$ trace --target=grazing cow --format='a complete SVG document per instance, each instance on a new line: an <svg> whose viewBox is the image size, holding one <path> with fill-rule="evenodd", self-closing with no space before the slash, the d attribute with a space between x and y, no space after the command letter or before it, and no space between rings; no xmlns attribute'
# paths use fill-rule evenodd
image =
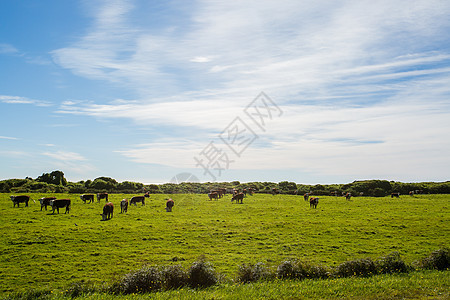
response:
<svg viewBox="0 0 450 300"><path fill-rule="evenodd" d="M213 199L218 200L219 197L217 192L210 192L212 193L208 193L208 196L211 201Z"/></svg>
<svg viewBox="0 0 450 300"><path fill-rule="evenodd" d="M52 208L52 212L54 215L55 208L57 211L59 215L59 208L66 208L65 213L69 213L71 202L71 200L69 199L57 199L49 201Z"/></svg>
<svg viewBox="0 0 450 300"><path fill-rule="evenodd" d="M170 198L168 200L167 198L166 205L166 211L168 212L172 212L172 209L174 205L174 201Z"/></svg>
<svg viewBox="0 0 450 300"><path fill-rule="evenodd" d="M272 195L276 195L280 193L278 189L276 188L272 188Z"/></svg>
<svg viewBox="0 0 450 300"><path fill-rule="evenodd" d="M304 196L304 200L307 201L309 200L310 193L305 193Z"/></svg>
<svg viewBox="0 0 450 300"><path fill-rule="evenodd" d="M350 194L352 193L347 192L345 195L346 200L350 200L352 195Z"/></svg>
<svg viewBox="0 0 450 300"><path fill-rule="evenodd" d="M85 201L90 201L87 203L93 203L94 201L94 194L82 194L84 195L80 195L80 199L85 203L87 202Z"/></svg>
<svg viewBox="0 0 450 300"><path fill-rule="evenodd" d="M144 198L145 197L149 198L150 196L149 191L148 191L144 194Z"/></svg>
<svg viewBox="0 0 450 300"><path fill-rule="evenodd" d="M414 191L409 191L409 195L412 196L414 196Z"/></svg>
<svg viewBox="0 0 450 300"><path fill-rule="evenodd" d="M13 207L15 207L16 203L18 208L20 203L25 203L25 207L28 207L28 203L30 199L31 198L27 195L23 195L17 196L11 195L10 198L13 202Z"/></svg>
<svg viewBox="0 0 450 300"><path fill-rule="evenodd" d="M123 199L120 203L121 211L121 213L125 213L124 212L126 213L128 208L128 201L127 199Z"/></svg>
<svg viewBox="0 0 450 300"><path fill-rule="evenodd" d="M136 206L137 206L137 203L140 202L143 204L141 205L145 205L145 196L135 196L130 199L130 205L133 204Z"/></svg>
<svg viewBox="0 0 450 300"><path fill-rule="evenodd" d="M317 197L311 197L309 201L310 201L310 208L317 208L318 202L319 202L319 198Z"/></svg>
<svg viewBox="0 0 450 300"><path fill-rule="evenodd" d="M394 193L391 193L391 198L395 198L393 197L399 198L400 197L400 193L398 192Z"/></svg>
<svg viewBox="0 0 450 300"><path fill-rule="evenodd" d="M45 207L45 210L47 210L47 206L50 206L50 202L51 200L55 200L57 198L55 197L44 197L39 199L41 206L41 212L43 207Z"/></svg>
<svg viewBox="0 0 450 300"><path fill-rule="evenodd" d="M245 195L243 194L245 193L239 193L237 194L233 196L232 195L231 202L236 201L236 203L239 203L240 201L240 204L243 204L243 200Z"/></svg>
<svg viewBox="0 0 450 300"><path fill-rule="evenodd" d="M102 216L102 220L105 221L112 218L113 216L114 207L112 202L109 202L105 204L103 208L103 213L101 214Z"/></svg>
<svg viewBox="0 0 450 300"><path fill-rule="evenodd" d="M108 202L108 193L97 193L97 200L99 203L101 199L105 199L106 202Z"/></svg>

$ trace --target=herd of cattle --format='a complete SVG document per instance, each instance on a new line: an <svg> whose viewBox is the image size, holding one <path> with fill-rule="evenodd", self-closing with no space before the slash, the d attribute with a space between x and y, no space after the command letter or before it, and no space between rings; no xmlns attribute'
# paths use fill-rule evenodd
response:
<svg viewBox="0 0 450 300"><path fill-rule="evenodd" d="M219 189L211 190L208 194L209 200L217 200L224 197L228 193L232 194L231 202L235 201L238 203L242 204L244 198L247 194L252 195L255 191L251 188L241 190L220 188ZM98 202L105 198L106 203L103 208L102 217L104 221L113 217L114 206L113 203L108 201L108 193L98 193L95 195L93 194L86 194L80 195L80 199L86 204L93 203L96 197ZM69 213L71 204L71 199L58 199L55 197L44 197L39 199L41 210L41 212L44 207L47 211L47 206L51 206L53 214L55 210L59 213L59 208L65 208L65 213ZM123 199L120 203L121 213L127 213L128 205L140 203L145 206L145 198L151 197L147 191L144 196L133 196L128 202L128 199ZM27 208L29 200L33 200L28 195L12 196L10 196L13 203L13 208L23 202ZM312 193L306 193L303 195L305 201L309 201L311 208L317 208L319 197L312 197ZM166 200L166 211L171 212L175 202L170 198ZM409 196L413 196L416 194L423 194L422 190L409 191ZM350 201L352 194L348 192L343 192L341 195ZM396 192L391 194L391 198L400 198L400 193ZM272 195L275 195L279 194L279 190L273 187L272 191ZM337 192L332 192L331 196L337 196ZM360 193L360 197L364 194Z"/></svg>

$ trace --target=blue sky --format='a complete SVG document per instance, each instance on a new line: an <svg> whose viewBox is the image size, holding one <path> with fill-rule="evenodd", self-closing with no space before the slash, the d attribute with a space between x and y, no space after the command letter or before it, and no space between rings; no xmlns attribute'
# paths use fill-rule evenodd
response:
<svg viewBox="0 0 450 300"><path fill-rule="evenodd" d="M62 170L70 182L103 176L146 183L162 183L181 173L192 173L201 181L293 181L299 183L342 183L367 179L383 179L408 182L449 180L450 154L450 1L141 1L137 0L89 1L0 1L0 179L34 177L55 170Z"/></svg>

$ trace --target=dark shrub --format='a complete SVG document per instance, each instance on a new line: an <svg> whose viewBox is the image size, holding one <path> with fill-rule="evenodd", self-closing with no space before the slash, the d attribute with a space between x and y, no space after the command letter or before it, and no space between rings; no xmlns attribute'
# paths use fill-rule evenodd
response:
<svg viewBox="0 0 450 300"><path fill-rule="evenodd" d="M317 265L313 265L309 263L300 261L284 261L278 266L277 271L277 277L281 279L283 278L292 279L304 279L308 278L312 279L319 278L327 278L330 274L327 268L323 266Z"/></svg>
<svg viewBox="0 0 450 300"><path fill-rule="evenodd" d="M179 265L175 265L173 266L169 266L165 267L162 271L162 275L163 285L164 289L177 289L186 286L188 282L188 275L186 271Z"/></svg>
<svg viewBox="0 0 450 300"><path fill-rule="evenodd" d="M201 258L200 260L193 263L190 268L188 272L189 279L188 280L190 286L194 288L201 287L207 287L215 284L219 281L216 273L214 269L210 263Z"/></svg>
<svg viewBox="0 0 450 300"><path fill-rule="evenodd" d="M83 282L78 281L80 282L75 282L70 284L69 286L66 290L64 294L72 298L76 298L82 295L83 295L95 292L93 285L88 283Z"/></svg>
<svg viewBox="0 0 450 300"><path fill-rule="evenodd" d="M400 254L397 252L392 252L386 256L379 259L375 262L378 273L385 274L399 273L403 273L408 272L409 268L405 262L400 258Z"/></svg>
<svg viewBox="0 0 450 300"><path fill-rule="evenodd" d="M269 279L269 278L273 277L272 274L263 263L258 263L254 265L252 265L244 264L239 266L237 280L240 282L246 283L251 282L255 282L259 280Z"/></svg>
<svg viewBox="0 0 450 300"><path fill-rule="evenodd" d="M432 252L429 256L423 259L419 262L419 266L423 268L428 269L446 270L450 268L450 252L448 248L443 248Z"/></svg>
<svg viewBox="0 0 450 300"><path fill-rule="evenodd" d="M151 267L145 266L142 268L134 272L125 275L120 282L120 284L114 287L119 290L117 291L124 294L137 293L146 293L156 291L161 289L162 284L162 280L161 271L155 267Z"/></svg>
<svg viewBox="0 0 450 300"><path fill-rule="evenodd" d="M336 268L335 272L337 276L344 277L359 276L364 277L373 275L377 272L375 264L371 259L357 259L359 260L348 261L341 264Z"/></svg>

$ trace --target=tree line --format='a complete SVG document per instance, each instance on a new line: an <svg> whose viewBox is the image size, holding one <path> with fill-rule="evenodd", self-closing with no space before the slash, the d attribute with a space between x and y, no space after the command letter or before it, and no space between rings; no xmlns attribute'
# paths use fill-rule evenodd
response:
<svg viewBox="0 0 450 300"><path fill-rule="evenodd" d="M36 178L27 177L23 179L9 179L0 181L0 193L28 193L32 192L41 193L96 193L100 192L137 194L148 192L152 194L201 193L207 193L215 189L221 188L241 190L250 189L257 193L265 193L269 194L276 190L281 194L301 195L308 193L315 195L341 195L348 192L355 196L359 195L381 197L396 193L405 195L412 191L427 194L450 194L450 181L442 182L430 182L410 183L382 180L372 180L356 181L345 184L318 184L314 185L300 184L288 181L274 182L250 182L242 183L238 181L226 182L191 182L155 184L145 184L137 182L127 181L119 182L111 177L99 177L92 180L73 182L67 181L62 171L54 171L50 173L44 173Z"/></svg>

